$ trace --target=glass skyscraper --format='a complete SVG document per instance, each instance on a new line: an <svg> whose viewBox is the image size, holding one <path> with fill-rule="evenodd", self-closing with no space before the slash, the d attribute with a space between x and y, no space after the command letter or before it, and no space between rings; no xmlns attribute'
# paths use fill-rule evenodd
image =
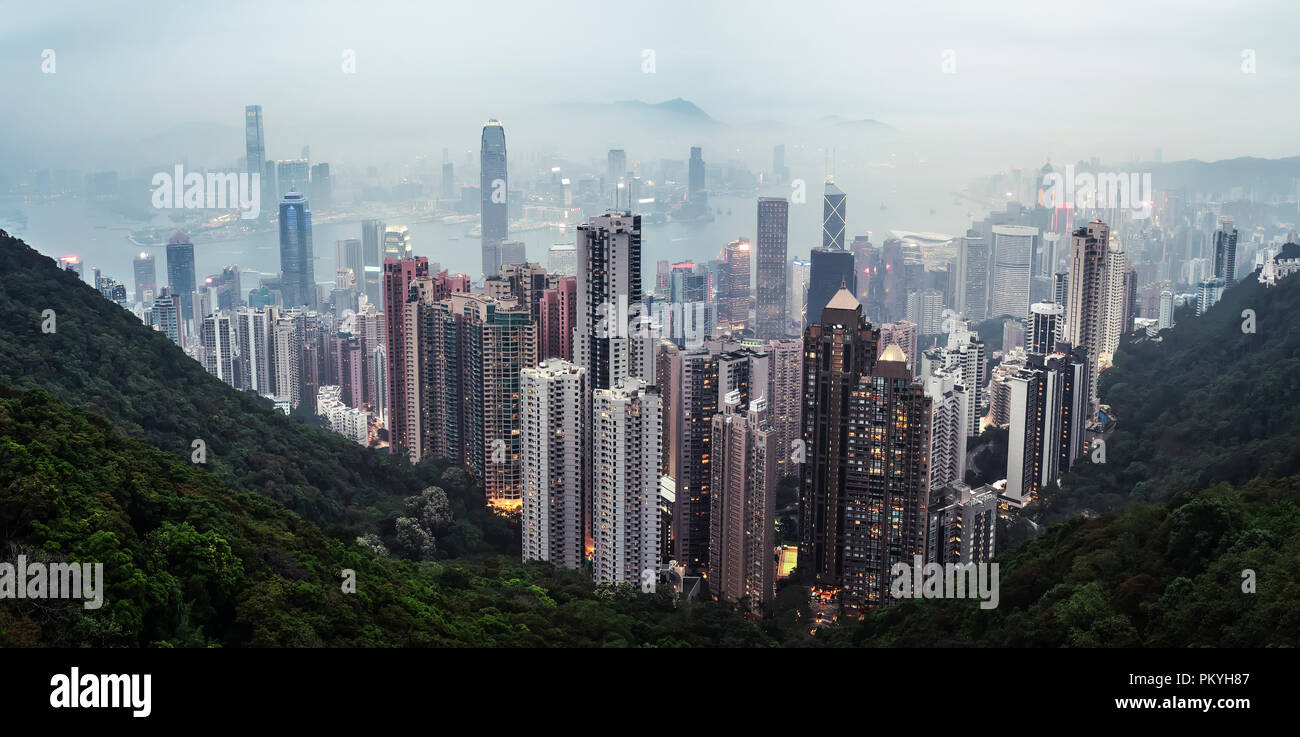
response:
<svg viewBox="0 0 1300 737"><path fill-rule="evenodd" d="M291 191L284 195L279 210L281 272L281 285L285 307L307 306L315 310L316 300L310 207L304 195L296 191Z"/></svg>
<svg viewBox="0 0 1300 737"><path fill-rule="evenodd" d="M495 276L499 271L501 262L500 251L501 244L508 238L508 203L507 154L504 128L498 120L491 119L483 126L481 144L481 172L480 179L482 266L484 278Z"/></svg>

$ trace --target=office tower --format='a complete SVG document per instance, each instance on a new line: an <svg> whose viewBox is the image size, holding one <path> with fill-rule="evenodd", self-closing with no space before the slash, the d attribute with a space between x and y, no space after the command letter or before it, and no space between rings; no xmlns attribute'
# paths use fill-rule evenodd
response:
<svg viewBox="0 0 1300 737"><path fill-rule="evenodd" d="M1048 232L1041 235L1041 248L1036 266L1035 275L1050 278L1056 273L1059 256L1059 249L1058 245L1062 234L1055 232Z"/></svg>
<svg viewBox="0 0 1300 737"><path fill-rule="evenodd" d="M906 321L917 325L921 334L932 335L943 332L944 314L944 297L941 291L934 289L914 290L909 291L907 296Z"/></svg>
<svg viewBox="0 0 1300 737"><path fill-rule="evenodd" d="M147 305L157 292L156 269L154 256L142 251L133 261L135 295L135 302Z"/></svg>
<svg viewBox="0 0 1300 737"><path fill-rule="evenodd" d="M894 602L889 593L893 579L892 565L912 561L916 555L923 555L930 480L931 402L906 366L905 358L896 345L883 351L873 367L850 386L844 446L843 534L839 542L841 567L842 603L848 611Z"/></svg>
<svg viewBox="0 0 1300 737"><path fill-rule="evenodd" d="M166 249L168 284L174 297L180 299L180 322L182 335L187 335L186 322L193 317L197 285L193 242L188 236L180 231L176 231L169 239Z"/></svg>
<svg viewBox="0 0 1300 737"><path fill-rule="evenodd" d="M711 278L708 267L690 262L671 263L669 278L669 300L674 303L706 302L711 300L710 282Z"/></svg>
<svg viewBox="0 0 1300 737"><path fill-rule="evenodd" d="M923 271L923 266L919 259L910 260L904 255L904 243L896 238L888 238L881 244L880 261L876 266L869 284L868 299L864 306L870 317L878 322L893 321L906 318L906 296L912 281L906 276L909 269L914 274Z"/></svg>
<svg viewBox="0 0 1300 737"><path fill-rule="evenodd" d="M825 185L823 206L822 249L841 251L845 249L846 194L841 190L828 178Z"/></svg>
<svg viewBox="0 0 1300 737"><path fill-rule="evenodd" d="M1107 225L1097 220L1073 231L1068 284L1069 292L1065 318L1065 342L1086 351L1090 358L1088 382L1089 416L1093 416L1097 402L1096 386L1097 366L1102 347L1102 321L1104 316L1107 256L1109 249L1110 233Z"/></svg>
<svg viewBox="0 0 1300 737"><path fill-rule="evenodd" d="M425 257L399 259L384 258L384 298L386 325L387 393L389 409L390 452L397 453L400 449L413 457L419 454L419 446L412 447L412 437L418 438L419 386L408 383L408 359L416 355L415 344L417 336L409 334L406 316L406 305L412 284L418 279L428 278L428 261Z"/></svg>
<svg viewBox="0 0 1300 737"><path fill-rule="evenodd" d="M798 324L801 333L805 323L808 292L811 279L811 261L797 258L791 260L789 272L788 295L789 299L788 314L788 321Z"/></svg>
<svg viewBox="0 0 1300 737"><path fill-rule="evenodd" d="M693 203L698 201L698 196L705 192L705 163L702 157L702 147L691 147L688 168L688 201Z"/></svg>
<svg viewBox="0 0 1300 737"><path fill-rule="evenodd" d="M624 209L619 199L620 190L618 186L628 171L626 152L621 149L609 149L607 156L607 169L605 183L606 192L611 196L610 206L616 209Z"/></svg>
<svg viewBox="0 0 1300 737"><path fill-rule="evenodd" d="M203 362L206 370L212 375L232 386L239 388L236 373L237 362L235 361L236 339L232 317L228 312L217 312L205 316L202 321L201 335L203 350Z"/></svg>
<svg viewBox="0 0 1300 737"><path fill-rule="evenodd" d="M546 560L563 567L581 569L585 561L583 525L583 460L584 444L582 431L583 385L582 368L566 361L556 359L522 370L520 379L522 428L521 458L523 487L521 524L522 534L522 556L524 560Z"/></svg>
<svg viewBox="0 0 1300 737"><path fill-rule="evenodd" d="M308 203L300 192L292 190L285 194L280 204L279 228L280 240L281 282L285 307L305 306L310 309L316 309L316 293L312 236L311 211Z"/></svg>
<svg viewBox="0 0 1300 737"><path fill-rule="evenodd" d="M966 320L983 321L988 317L988 245L978 230L970 229L965 237L957 239L956 245L958 252L958 268L956 309Z"/></svg>
<svg viewBox="0 0 1300 737"><path fill-rule="evenodd" d="M785 163L785 148L784 144L777 144L773 150L773 177L775 182L779 184L784 183L789 180L789 170Z"/></svg>
<svg viewBox="0 0 1300 737"><path fill-rule="evenodd" d="M455 186L454 167L452 162L444 162L441 167L441 182L439 195L442 200L450 200L455 199L457 195Z"/></svg>
<svg viewBox="0 0 1300 737"><path fill-rule="evenodd" d="M573 330L576 324L577 294L577 278L572 276L564 276L559 278L553 286L546 289L541 296L539 331L539 355L542 360L555 358L570 361L573 357Z"/></svg>
<svg viewBox="0 0 1300 737"><path fill-rule="evenodd" d="M995 261L991 286L990 317L1009 315L1016 318L1022 318L1028 314L1034 245L1038 235L1038 228L1015 225L994 225L993 230Z"/></svg>
<svg viewBox="0 0 1300 737"><path fill-rule="evenodd" d="M660 561L659 496L661 461L661 402L657 391L638 379L623 378L614 388L598 388L593 392L591 464L593 504L591 530L593 541L593 578L598 583L640 583L644 570L658 571Z"/></svg>
<svg viewBox="0 0 1300 737"><path fill-rule="evenodd" d="M749 312L751 244L743 239L730 242L725 248L719 275L719 285L717 298L719 325L720 329L734 333L742 332L747 325Z"/></svg>
<svg viewBox="0 0 1300 737"><path fill-rule="evenodd" d="M1028 353L1046 354L1054 352L1060 339L1065 308L1060 304L1049 302L1039 302L1031 305L1028 328L1025 338L1024 348Z"/></svg>
<svg viewBox="0 0 1300 737"><path fill-rule="evenodd" d="M589 389L608 389L616 386L618 379L628 375L630 356L630 344L625 316L630 315L632 304L640 305L641 296L641 217L627 213L611 212L600 216L593 216L588 223L577 227L576 244L578 260L577 295L577 321L574 350L574 361L585 368Z"/></svg>
<svg viewBox="0 0 1300 737"><path fill-rule="evenodd" d="M921 378L925 395L930 398L932 408L931 427L931 471L930 488L934 489L964 480L966 465L967 429L970 424L968 412L971 405L967 400L967 394L976 388L965 386L961 366L944 366L932 364L930 373Z"/></svg>
<svg viewBox="0 0 1300 737"><path fill-rule="evenodd" d="M1086 391L1090 357L1086 351L1063 344L1060 350L1047 355L1028 354L1025 367L1016 372L1008 381L1010 425L1008 447L1007 484L1003 495L1022 505L1036 497L1039 489L1058 480L1083 454L1083 441L1088 403Z"/></svg>
<svg viewBox="0 0 1300 737"><path fill-rule="evenodd" d="M826 305L845 286L853 294L857 294L857 276L854 266L853 254L845 250L833 250L822 248L813 248L811 254L811 261L806 313L806 321L808 325L818 324L821 319L821 313Z"/></svg>
<svg viewBox="0 0 1300 737"><path fill-rule="evenodd" d="M715 415L711 421L713 454L710 508L708 579L710 592L720 600L737 602L748 599L750 609L756 611L774 596L774 533L778 459L782 455L778 434L767 420L768 408L766 399L758 398L749 403L747 412L742 409L739 390L727 394L722 413Z"/></svg>
<svg viewBox="0 0 1300 737"><path fill-rule="evenodd" d="M335 271L345 271L349 272L350 286L361 289L365 276L363 248L363 241L359 239L344 239L335 241Z"/></svg>
<svg viewBox="0 0 1300 737"><path fill-rule="evenodd" d="M848 447L850 394L857 388L859 379L870 372L876 363L880 333L867 322L861 306L848 288L841 288L826 305L818 322L809 325L804 334L802 442L806 457L802 472L799 522L801 539L799 557L800 565L810 572L818 586L836 588L844 585L845 557L858 554L845 549L846 527L855 523L851 517L846 519L847 493L844 483L849 467Z"/></svg>
<svg viewBox="0 0 1300 737"><path fill-rule="evenodd" d="M883 352L888 345L898 345L904 354L908 365L915 376L920 370L920 365L918 361L918 341L921 331L916 323L905 320L885 323L880 326L879 352Z"/></svg>
<svg viewBox="0 0 1300 737"><path fill-rule="evenodd" d="M964 483L958 482L932 492L926 541L927 546L925 559L927 563L963 565L989 562L996 553L996 531L998 514L997 491L986 484L974 490Z"/></svg>
<svg viewBox="0 0 1300 737"><path fill-rule="evenodd" d="M547 273L564 276L572 276L576 275L577 260L575 246L571 244L555 244L548 251Z"/></svg>
<svg viewBox="0 0 1300 737"><path fill-rule="evenodd" d="M1231 286L1236 280L1236 251L1238 232L1231 217L1220 217L1219 222L1219 229L1214 232L1213 240L1214 250L1214 277L1222 280L1225 287Z"/></svg>
<svg viewBox="0 0 1300 737"><path fill-rule="evenodd" d="M159 294L154 298L152 309L152 323L156 329L163 333L177 345L181 345L183 324L181 317L183 306L181 298L173 293L170 286L161 289Z"/></svg>
<svg viewBox="0 0 1300 737"><path fill-rule="evenodd" d="M755 287L756 299L755 318L755 333L759 339L776 339L786 335L787 284L786 266L787 262L788 218L789 203L785 198L759 197L757 207L757 225Z"/></svg>
<svg viewBox="0 0 1300 737"><path fill-rule="evenodd" d="M769 357L768 420L779 436L779 446L782 450L778 457L777 471L780 478L797 474L798 470L790 461L795 441L801 438L802 409L803 341L799 337L769 341L763 346Z"/></svg>
<svg viewBox="0 0 1300 737"><path fill-rule="evenodd" d="M330 167L328 163L319 163L310 167L310 174L309 191L311 201L315 203L318 209L328 211L332 205L332 182L330 172Z"/></svg>
<svg viewBox="0 0 1300 737"><path fill-rule="evenodd" d="M1169 290L1164 290L1160 292L1159 298L1158 329L1163 330L1172 326L1173 306L1173 292Z"/></svg>
<svg viewBox="0 0 1300 737"><path fill-rule="evenodd" d="M412 246L408 228L404 226L385 226L383 234L383 256L385 260L392 259L400 260L413 258Z"/></svg>
<svg viewBox="0 0 1300 737"><path fill-rule="evenodd" d="M498 120L490 119L482 129L480 160L480 177L482 262L483 276L488 277L497 274L501 265L500 246L507 239L509 210L508 203L507 154L504 128Z"/></svg>
<svg viewBox="0 0 1300 737"><path fill-rule="evenodd" d="M1003 321L1002 342L1002 350L1004 354L1019 349L1023 351L1025 347L1026 333L1024 322L1020 319L1007 319ZM1034 306L1031 305L1031 312Z"/></svg>
<svg viewBox="0 0 1300 737"><path fill-rule="evenodd" d="M1127 298L1127 291L1125 287L1125 275L1128 270L1128 261L1126 255L1116 244L1108 248L1106 256L1106 272L1103 302L1103 312L1101 326L1101 356L1105 362L1109 363L1114 352L1118 347L1121 337L1127 330L1123 328L1125 302Z"/></svg>
<svg viewBox="0 0 1300 737"><path fill-rule="evenodd" d="M660 260L656 262L656 273L655 286L653 291L653 295L655 302L665 302L670 300L671 296L671 276L672 268L671 263L667 260Z"/></svg>
<svg viewBox="0 0 1300 737"><path fill-rule="evenodd" d="M1054 302L1063 306L1068 305L1069 295L1069 277L1068 273L1056 273L1053 278L1053 286Z"/></svg>
<svg viewBox="0 0 1300 737"><path fill-rule="evenodd" d="M358 277L368 301L383 311L383 264L386 226L381 220L367 219L361 222L362 235L363 275Z"/></svg>
<svg viewBox="0 0 1300 737"><path fill-rule="evenodd" d="M234 314L238 357L243 388L264 395L272 395L269 355L269 342L271 338L271 320L267 310L241 306Z"/></svg>
<svg viewBox="0 0 1300 737"><path fill-rule="evenodd" d="M240 269L236 263L223 268L219 278L218 309L232 310L242 306L245 302L241 286L242 280Z"/></svg>
<svg viewBox="0 0 1300 737"><path fill-rule="evenodd" d="M266 161L266 153L262 109L260 105L248 105L245 112L246 146L246 170L251 179L255 176L260 179L260 212L265 216L269 215L274 207L278 194L273 176L268 179L265 175L266 169L271 162Z"/></svg>
<svg viewBox="0 0 1300 737"><path fill-rule="evenodd" d="M296 192L305 194L308 190L310 181L310 171L309 162L305 159L297 159L295 160L283 160L274 162L276 169L276 182L282 193Z"/></svg>
<svg viewBox="0 0 1300 737"><path fill-rule="evenodd" d="M526 246L524 242L518 241L508 241L500 244L499 253L499 268L512 264L521 264L527 262L526 253Z"/></svg>

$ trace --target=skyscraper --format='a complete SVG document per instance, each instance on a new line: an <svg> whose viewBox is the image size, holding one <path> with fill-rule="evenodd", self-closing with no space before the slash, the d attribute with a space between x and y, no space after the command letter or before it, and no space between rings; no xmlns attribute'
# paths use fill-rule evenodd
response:
<svg viewBox="0 0 1300 737"><path fill-rule="evenodd" d="M660 561L660 516L658 500L661 464L661 403L658 391L639 379L624 378L612 389L598 389L592 393L593 417L591 449L593 512L591 531L593 539L593 578L598 583L639 583L647 569L657 574Z"/></svg>
<svg viewBox="0 0 1300 737"><path fill-rule="evenodd" d="M521 391L523 496L522 501L522 556L524 560L545 560L564 567L581 570L585 559L583 524L583 501L582 376L584 369L566 361L555 359L521 371Z"/></svg>
<svg viewBox="0 0 1300 737"><path fill-rule="evenodd" d="M157 292L156 268L154 256L142 251L133 261L135 303L147 304Z"/></svg>
<svg viewBox="0 0 1300 737"><path fill-rule="evenodd" d="M967 320L982 321L987 318L988 294L988 251L987 244L978 230L970 229L965 237L957 239L958 259L958 272L957 282L958 294L956 302L957 311Z"/></svg>
<svg viewBox="0 0 1300 737"><path fill-rule="evenodd" d="M1231 286L1236 280L1236 249L1238 232L1231 217L1220 217L1219 222L1219 228L1214 234L1214 278L1222 279L1225 287Z"/></svg>
<svg viewBox="0 0 1300 737"><path fill-rule="evenodd" d="M363 290L369 302L381 310L384 310L382 278L383 270L385 223L375 219L366 219L361 222L363 265L363 274L359 278Z"/></svg>
<svg viewBox="0 0 1300 737"><path fill-rule="evenodd" d="M261 105L248 105L245 112L246 144L246 170L252 180L253 175L263 180L260 183L260 212L269 215L276 201L277 194L274 181L265 181L264 174L267 165L262 110Z"/></svg>
<svg viewBox="0 0 1300 737"><path fill-rule="evenodd" d="M845 250L846 195L828 178L825 185L823 208L822 249Z"/></svg>
<svg viewBox="0 0 1300 737"><path fill-rule="evenodd" d="M628 172L626 152L622 149L609 149L607 156L607 168L605 186L610 198L609 205L616 209L624 209L623 204L619 199L620 188L618 186ZM631 209L630 203L626 209Z"/></svg>
<svg viewBox="0 0 1300 737"><path fill-rule="evenodd" d="M755 333L761 339L779 339L786 335L787 283L788 202L785 198L759 197L757 207L756 269L755 274L756 308Z"/></svg>
<svg viewBox="0 0 1300 737"><path fill-rule="evenodd" d="M695 203L699 195L703 193L706 185L705 174L705 163L702 157L702 147L690 147L690 158L688 164L688 200Z"/></svg>
<svg viewBox="0 0 1300 737"><path fill-rule="evenodd" d="M901 351L895 345L887 348L872 368L851 385L847 406L842 534L837 546L840 550L842 602L849 611L894 602L889 593L893 579L891 571L894 564L910 562L916 555L924 555L926 516L929 500L932 407L920 384L914 382Z"/></svg>
<svg viewBox="0 0 1300 737"><path fill-rule="evenodd" d="M727 394L722 412L712 418L713 463L711 467L713 492L710 499L710 522L708 576L710 591L719 599L736 602L747 598L754 611L774 595L773 543L778 459L782 454L777 433L767 420L768 402L762 398L750 401L747 412L742 409L739 390Z"/></svg>
<svg viewBox="0 0 1300 737"><path fill-rule="evenodd" d="M1035 497L1040 488L1056 481L1082 456L1085 419L1088 403L1086 392L1089 356L1085 351L1062 344L1062 350L1047 355L1029 354L1026 366L1015 373L1009 380L1009 405L1010 423L1005 496L1023 504Z"/></svg>
<svg viewBox="0 0 1300 737"><path fill-rule="evenodd" d="M970 423L967 414L971 405L967 400L968 388L965 384L961 367L932 364L930 374L921 378L926 396L930 398L932 407L930 464L931 470L930 489L964 481L966 467L967 429Z"/></svg>
<svg viewBox="0 0 1300 737"><path fill-rule="evenodd" d="M1026 338L1026 351L1030 353L1046 354L1054 352L1057 344L1061 339L1062 324L1065 310L1064 306L1053 302L1038 302L1031 305L1030 316Z"/></svg>
<svg viewBox="0 0 1300 737"><path fill-rule="evenodd" d="M850 393L858 386L858 380L871 371L877 359L879 334L866 320L861 306L848 288L841 288L826 305L818 322L809 325L804 334L804 362L802 440L806 458L802 471L799 522L801 539L799 561L819 586L838 588L844 585L845 557L857 554L845 549L846 526L854 524L852 518L846 518L846 491L844 482L849 468L848 454Z"/></svg>
<svg viewBox="0 0 1300 737"><path fill-rule="evenodd" d="M404 452L418 455L419 447L412 448L411 436L419 436L410 430L412 422L419 422L411 415L419 413L419 386L408 382L408 359L416 355L415 343L417 336L410 334L405 316L405 308L412 283L429 275L427 258L421 257L400 259L386 258L384 262L384 300L386 321L387 395L389 407L389 448L392 453Z"/></svg>
<svg viewBox="0 0 1300 737"><path fill-rule="evenodd" d="M986 485L974 490L964 483L955 483L933 492L929 515L929 527L927 535L927 550L925 559L927 563L963 565L990 561L995 554L996 524L999 513L996 490Z"/></svg>
<svg viewBox="0 0 1300 737"><path fill-rule="evenodd" d="M734 333L738 333L747 327L749 313L751 244L744 239L731 242L725 247L719 276L718 303L719 328Z"/></svg>
<svg viewBox="0 0 1300 737"><path fill-rule="evenodd" d="M405 226L385 226L383 233L383 259L407 259L413 256L409 229Z"/></svg>
<svg viewBox="0 0 1300 737"><path fill-rule="evenodd" d="M822 248L813 248L811 254L810 277L805 315L807 324L811 326L820 322L822 309L841 288L846 287L853 294L857 294L857 277L853 255L851 251Z"/></svg>
<svg viewBox="0 0 1300 737"><path fill-rule="evenodd" d="M574 350L575 362L587 369L588 389L608 389L616 385L619 378L629 375L630 343L625 319L633 303L639 305L643 293L641 285L641 217L628 213L610 212L600 216L593 216L587 224L578 226L576 235L578 263L577 299L577 329Z"/></svg>
<svg viewBox="0 0 1300 737"><path fill-rule="evenodd" d="M195 295L197 287L193 241L181 231L176 231L169 239L166 249L168 284L174 297L180 300L178 317L182 336L189 334L186 328L187 322L194 318Z"/></svg>
<svg viewBox="0 0 1300 737"><path fill-rule="evenodd" d="M801 333L805 324L808 293L811 277L811 261L797 258L791 260L789 269L788 296L789 300L788 311L788 319L792 322L797 323Z"/></svg>
<svg viewBox="0 0 1300 737"><path fill-rule="evenodd" d="M1065 328L1065 341L1087 352L1089 359L1087 386L1091 415L1097 404L1096 383L1102 340L1107 263L1110 235L1110 228L1098 219L1073 231L1068 283L1069 299L1066 307Z"/></svg>
<svg viewBox="0 0 1300 737"><path fill-rule="evenodd" d="M305 306L310 309L316 309L316 288L314 274L311 213L308 202L299 191L289 191L281 201L279 218L280 244L281 280L285 307Z"/></svg>
<svg viewBox="0 0 1300 737"><path fill-rule="evenodd" d="M508 223L509 211L508 202L507 153L504 129L499 121L491 118L482 128L480 159L481 238L483 278L497 274L501 265L500 246L508 237Z"/></svg>
<svg viewBox="0 0 1300 737"><path fill-rule="evenodd" d="M1038 234L1038 228L1016 225L993 225L995 261L991 291L991 317L1009 315L1018 319L1027 316L1029 309L1034 247Z"/></svg>

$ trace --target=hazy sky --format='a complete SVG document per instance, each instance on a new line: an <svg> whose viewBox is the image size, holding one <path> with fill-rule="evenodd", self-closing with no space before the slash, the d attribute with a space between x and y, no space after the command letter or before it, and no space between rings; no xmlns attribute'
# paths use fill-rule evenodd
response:
<svg viewBox="0 0 1300 737"><path fill-rule="evenodd" d="M880 119L935 150L1006 165L1089 157L1148 157L1160 145L1165 159L1294 156L1300 65L1295 3L1180 0L1176 2L809 2L723 1L547 2L543 0L483 2L113 2L0 2L0 112L0 165L21 168L40 166L119 167L122 148L186 123L207 123L236 128L227 163L242 155L242 108L252 102L265 106L270 157L287 158L309 143L316 161L477 149L479 125L490 116L506 121L513 146L576 143L529 138L531 122L556 113L555 102L688 99L719 120L734 124L773 120L802 125L832 114ZM55 50L56 73L41 73L44 49ZM343 50L355 50L356 74L341 71ZM655 73L642 73L644 49L655 51ZM946 49L955 51L955 74L942 72ZM1241 70L1246 49L1254 50L1255 74ZM612 143L587 140L595 150Z"/></svg>

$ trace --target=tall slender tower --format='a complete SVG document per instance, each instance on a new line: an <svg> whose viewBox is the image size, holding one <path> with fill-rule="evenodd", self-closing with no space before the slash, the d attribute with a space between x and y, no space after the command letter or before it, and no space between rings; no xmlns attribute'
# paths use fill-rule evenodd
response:
<svg viewBox="0 0 1300 737"><path fill-rule="evenodd" d="M587 369L588 389L606 389L614 387L618 379L628 375L630 343L625 320L634 304L639 305L642 296L641 277L641 217L630 213L608 212L577 228L577 255L578 259L577 306L574 351L575 362Z"/></svg>
<svg viewBox="0 0 1300 737"><path fill-rule="evenodd" d="M747 413L742 410L739 391L728 392L722 413L711 418L714 459L711 470L713 493L711 497L708 576L710 591L720 599L735 602L748 598L751 609L756 610L774 595L773 542L778 459L781 454L778 435L767 421L767 400L762 398L750 401Z"/></svg>
<svg viewBox="0 0 1300 737"><path fill-rule="evenodd" d="M173 298L179 300L178 313L179 324L182 340L193 333L188 330L189 321L195 320L194 309L197 286L193 240L182 231L176 231L169 239L166 248L168 282Z"/></svg>
<svg viewBox="0 0 1300 737"><path fill-rule="evenodd" d="M591 462L593 466L593 516L591 527L593 542L593 578L598 583L639 583L647 569L657 574L660 559L660 516L658 500L661 464L661 403L657 391L639 379L624 379L613 389L599 389L593 392L593 440Z"/></svg>
<svg viewBox="0 0 1300 737"><path fill-rule="evenodd" d="M301 307L316 308L316 288L314 276L314 264L311 213L308 202L302 194L296 191L287 192L280 204L280 214L279 221L282 289L285 307Z"/></svg>
<svg viewBox="0 0 1300 737"><path fill-rule="evenodd" d="M506 140L503 126L498 120L491 119L483 126L481 142L480 184L481 214L482 267L484 278L495 276L498 272L501 264L500 247L508 239L508 189Z"/></svg>
<svg viewBox="0 0 1300 737"><path fill-rule="evenodd" d="M751 244L746 240L741 239L729 243L724 249L724 256L720 271L720 282L717 296L719 328L736 334L744 330L748 322L749 308L751 261Z"/></svg>
<svg viewBox="0 0 1300 737"><path fill-rule="evenodd" d="M566 361L555 359L521 371L522 458L523 488L522 508L523 560L547 560L559 566L580 570L585 558L582 509L582 389L584 369Z"/></svg>
<svg viewBox="0 0 1300 737"><path fill-rule="evenodd" d="M157 292L156 266L154 256L142 251L133 261L135 289L135 303L147 303Z"/></svg>
<svg viewBox="0 0 1300 737"><path fill-rule="evenodd" d="M902 351L895 345L887 348L869 372L859 378L850 390L846 424L843 523L840 541L842 601L847 611L891 603L892 566L925 554L925 533L930 484L931 403L921 384L914 382Z"/></svg>
<svg viewBox="0 0 1300 737"><path fill-rule="evenodd" d="M256 176L262 179L267 165L262 110L261 105L248 105L245 112L246 144L246 170L250 177ZM260 213L269 214L273 208L277 194L274 181L260 181L261 198Z"/></svg>
<svg viewBox="0 0 1300 737"><path fill-rule="evenodd" d="M966 320L981 321L987 318L988 296L988 246L979 230L972 229L967 232L966 236L957 240L958 256L958 274L957 283L958 295L956 301L957 310Z"/></svg>
<svg viewBox="0 0 1300 737"><path fill-rule="evenodd" d="M1214 234L1214 277L1224 280L1224 287L1230 286L1236 282L1236 248L1238 233L1232 217L1220 217L1219 222L1219 228Z"/></svg>
<svg viewBox="0 0 1300 737"><path fill-rule="evenodd" d="M845 250L846 195L828 178L825 187L823 212L822 249Z"/></svg>
<svg viewBox="0 0 1300 737"><path fill-rule="evenodd" d="M846 525L854 524L852 519L846 519L846 492L844 481L848 466L849 416L849 396L861 378L874 368L878 350L879 332L866 321L861 305L847 288L841 288L820 313L820 320L807 328L804 335L804 361L802 441L806 459L803 466L799 520L801 535L799 558L802 567L809 571L817 585L838 589L844 585L845 555Z"/></svg>
<svg viewBox="0 0 1300 737"><path fill-rule="evenodd" d="M420 388L408 381L408 360L415 352L416 336L411 334L405 314L405 307L412 284L418 279L427 278L429 264L425 257L404 259L384 259L384 296L386 324L386 342L387 396L389 404L389 420L390 452L419 453L418 443L413 449L408 429L419 409L418 397Z"/></svg>
<svg viewBox="0 0 1300 737"><path fill-rule="evenodd" d="M756 334L759 339L770 340L783 338L786 333L787 273L788 214L789 202L785 198L760 197L757 206L757 232L755 286L756 296Z"/></svg>
<svg viewBox="0 0 1300 737"><path fill-rule="evenodd" d="M1071 257L1068 282L1069 295L1065 319L1066 341L1086 351L1089 357L1088 377L1089 417L1095 416L1095 409L1098 402L1096 390L1098 363L1102 347L1102 325L1110 231L1109 226L1098 219L1075 230L1072 235Z"/></svg>

